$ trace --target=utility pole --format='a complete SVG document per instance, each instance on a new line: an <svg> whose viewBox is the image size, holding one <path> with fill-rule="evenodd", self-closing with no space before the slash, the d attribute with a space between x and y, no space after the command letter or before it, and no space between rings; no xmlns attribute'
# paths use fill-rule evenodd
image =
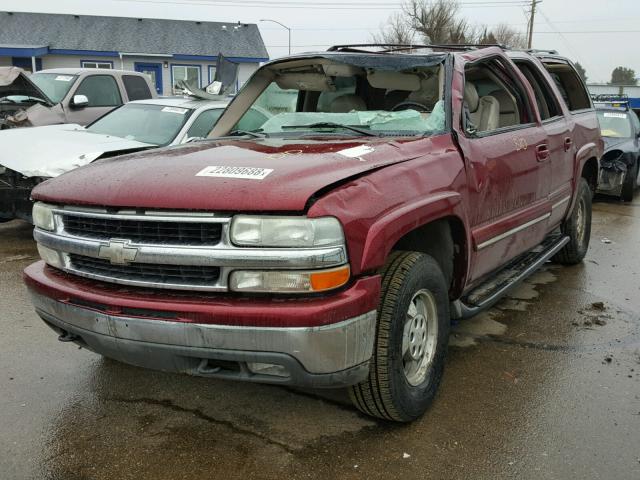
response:
<svg viewBox="0 0 640 480"><path fill-rule="evenodd" d="M528 39L527 48L530 49L532 48L532 41L534 25L535 15L536 8L537 4L542 2L542 0L531 0L531 8L529 21L528 26Z"/></svg>

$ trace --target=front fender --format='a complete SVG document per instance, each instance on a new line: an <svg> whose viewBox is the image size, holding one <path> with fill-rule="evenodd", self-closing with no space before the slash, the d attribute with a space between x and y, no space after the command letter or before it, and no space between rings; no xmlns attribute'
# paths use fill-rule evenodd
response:
<svg viewBox="0 0 640 480"><path fill-rule="evenodd" d="M375 221L370 227L364 244L360 267L360 271L370 271L379 269L383 266L393 246L404 236L417 228L443 218L452 216L457 217L464 223L465 216L462 207L462 200L460 194L456 192L440 192L428 196L412 203L401 206ZM468 238L466 244L469 245Z"/></svg>

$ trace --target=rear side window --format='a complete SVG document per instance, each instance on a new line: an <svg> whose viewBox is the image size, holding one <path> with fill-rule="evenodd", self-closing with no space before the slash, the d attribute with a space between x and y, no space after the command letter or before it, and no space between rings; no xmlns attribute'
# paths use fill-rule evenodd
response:
<svg viewBox="0 0 640 480"><path fill-rule="evenodd" d="M543 64L554 80L560 92L570 111L574 112L580 110L593 108L592 106L589 95L585 87L578 74L573 67L566 63L552 63L548 62Z"/></svg>
<svg viewBox="0 0 640 480"><path fill-rule="evenodd" d="M206 138L225 109L220 108L204 111L194 121L187 133L187 138Z"/></svg>
<svg viewBox="0 0 640 480"><path fill-rule="evenodd" d="M125 88L128 97L130 101L149 99L152 98L150 90L144 78L140 76L130 75L125 75L122 77Z"/></svg>
<svg viewBox="0 0 640 480"><path fill-rule="evenodd" d="M549 85L537 67L529 61L515 61L516 65L526 78L531 85L534 92L537 105L542 120L546 120L561 115L561 111L556 98Z"/></svg>
<svg viewBox="0 0 640 480"><path fill-rule="evenodd" d="M85 95L89 101L88 107L99 107L118 106L122 104L120 93L116 82L113 77L105 75L94 75L84 79L76 91L74 95Z"/></svg>

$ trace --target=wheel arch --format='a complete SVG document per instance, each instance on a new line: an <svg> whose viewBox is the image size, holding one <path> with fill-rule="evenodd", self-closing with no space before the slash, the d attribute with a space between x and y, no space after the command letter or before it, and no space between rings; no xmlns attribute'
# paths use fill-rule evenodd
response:
<svg viewBox="0 0 640 480"><path fill-rule="evenodd" d="M469 254L469 234L465 224L459 193L451 193L428 198L417 204L405 207L384 216L371 227L364 246L361 267L362 271L378 270L383 267L387 259L392 252L401 250L416 251L428 254L438 262L450 285L450 296L455 299L461 293L465 283L468 270Z"/></svg>
<svg viewBox="0 0 640 480"><path fill-rule="evenodd" d="M585 179L594 195L597 187L598 179L598 173L599 167L597 159L594 156L586 160L582 168L580 177L585 178Z"/></svg>

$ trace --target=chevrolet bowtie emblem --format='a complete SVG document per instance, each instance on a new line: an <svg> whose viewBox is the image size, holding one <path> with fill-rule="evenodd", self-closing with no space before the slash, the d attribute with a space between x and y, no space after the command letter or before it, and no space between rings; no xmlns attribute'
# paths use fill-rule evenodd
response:
<svg viewBox="0 0 640 480"><path fill-rule="evenodd" d="M115 264L124 265L134 261L139 249L129 246L130 241L126 240L110 240L108 246L100 246L99 253L100 258L108 259L111 264Z"/></svg>

